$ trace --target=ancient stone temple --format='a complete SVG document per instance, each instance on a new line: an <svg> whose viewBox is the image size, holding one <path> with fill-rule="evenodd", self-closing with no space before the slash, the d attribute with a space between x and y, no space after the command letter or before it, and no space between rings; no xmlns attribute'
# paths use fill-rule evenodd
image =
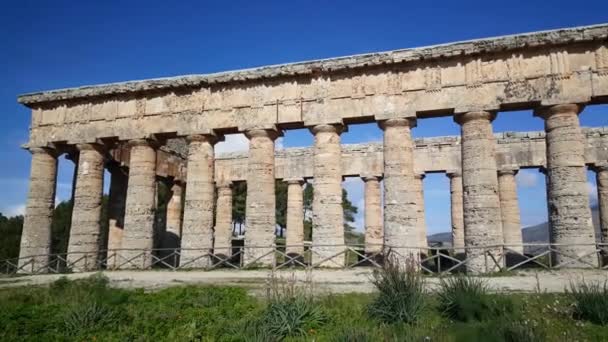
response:
<svg viewBox="0 0 608 342"><path fill-rule="evenodd" d="M232 191L233 182L247 181L246 230L242 262L266 267L275 264L275 179L288 183L287 254L303 254L302 195L306 182L314 184L311 264L327 267L342 267L345 261L341 179L350 175L363 178L365 186L365 253L382 253L396 261L416 260L427 251L422 183L425 173L444 173L450 180L453 246L457 252L466 254L469 271L487 270L487 255L499 259L504 251L523 252L515 174L522 168L541 168L546 173L551 242L557 252L555 262L570 266L594 265L596 243L608 239L608 127L581 129L578 116L586 107L608 102L608 25L597 25L289 64L211 74L80 87L21 95L18 101L33 110L28 148L32 155L31 178L20 255L35 268L44 268L49 257L58 157L66 154L76 163L73 218L68 251L72 270L95 269L107 249L121 252L119 264L124 268L147 268L152 262L147 252L158 246L155 232L156 182L161 178L173 192L167 208L167 231L181 248L179 261L184 268L208 267L218 255L230 256ZM498 116L509 116L511 111L528 109L545 122L545 131L493 134L492 121ZM461 136L413 139L412 135L421 119L450 115L461 128ZM377 122L385 135L382 143L346 145L339 139L349 124ZM275 151L275 140L287 130L306 127L314 137L313 147ZM586 184L586 168L596 171L603 234L596 242ZM249 153L214 156L214 145L231 133L244 133L250 142ZM108 233L102 232L100 222L104 168L111 173Z"/></svg>

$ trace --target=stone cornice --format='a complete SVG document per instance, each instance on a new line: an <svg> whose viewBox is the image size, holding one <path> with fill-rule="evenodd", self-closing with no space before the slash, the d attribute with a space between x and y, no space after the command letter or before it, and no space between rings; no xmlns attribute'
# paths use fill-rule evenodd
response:
<svg viewBox="0 0 608 342"><path fill-rule="evenodd" d="M51 102L112 95L156 91L165 91L173 89L202 87L214 84L248 81L289 76L321 74L340 70L362 68L372 66L414 62L419 61L506 51L520 49L608 39L608 23L598 25L577 27L473 40L423 47L357 55L262 67L202 75L194 75L88 86L24 94L18 97L19 102L31 107Z"/></svg>

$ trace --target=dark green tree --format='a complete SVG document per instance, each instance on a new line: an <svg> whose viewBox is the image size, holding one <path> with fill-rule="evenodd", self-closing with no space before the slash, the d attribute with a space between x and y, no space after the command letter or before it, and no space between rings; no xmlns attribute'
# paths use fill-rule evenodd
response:
<svg viewBox="0 0 608 342"><path fill-rule="evenodd" d="M279 233L280 237L283 237L283 232L286 227L287 203L287 183L279 180L275 181L275 197L276 201L275 208L275 213L276 223L280 228Z"/></svg>
<svg viewBox="0 0 608 342"><path fill-rule="evenodd" d="M51 254L60 254L67 253L67 249L70 231L72 215L72 200L60 202L55 208L53 212L53 216L51 228L52 235L51 246Z"/></svg>
<svg viewBox="0 0 608 342"><path fill-rule="evenodd" d="M232 218L234 226L233 230L236 231L237 225L241 226L245 223L246 205L246 200L247 186L246 182L235 182L233 185L232 210ZM239 231L240 234L240 228Z"/></svg>
<svg viewBox="0 0 608 342"><path fill-rule="evenodd" d="M6 217L0 213L0 260L10 259L18 257L19 253L20 240L23 223L23 216Z"/></svg>

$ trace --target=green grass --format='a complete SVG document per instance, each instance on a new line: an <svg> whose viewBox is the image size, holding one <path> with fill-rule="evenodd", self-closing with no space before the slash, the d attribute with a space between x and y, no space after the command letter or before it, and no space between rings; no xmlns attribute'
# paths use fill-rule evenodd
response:
<svg viewBox="0 0 608 342"><path fill-rule="evenodd" d="M489 300L509 300L511 307L509 314L464 322L449 318L443 313L438 295L425 293L425 305L417 314L417 319L409 323L386 322L371 315L368 309L380 294L350 294L315 296L291 286L274 286L266 298L253 298L244 289L233 287L208 287L192 286L174 287L154 292L108 288L105 278L96 277L78 281L61 280L48 287L20 287L0 290L0 341L281 341L424 341L428 338L432 341L597 341L608 340L608 327L580 317L575 312L576 299L570 294L487 294Z"/></svg>

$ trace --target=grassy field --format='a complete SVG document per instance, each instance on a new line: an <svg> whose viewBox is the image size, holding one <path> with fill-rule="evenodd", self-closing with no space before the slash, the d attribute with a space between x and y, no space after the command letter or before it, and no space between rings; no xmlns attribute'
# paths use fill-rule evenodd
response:
<svg viewBox="0 0 608 342"><path fill-rule="evenodd" d="M302 341L565 341L604 341L608 338L608 311L605 300L592 300L593 309L607 315L583 316L577 308L583 302L572 294L520 294L496 295L476 292L474 297L467 297L471 284L452 283L452 292L446 291L439 294L425 294L419 280L399 275L392 278L378 280L379 294L367 295L360 294L330 295L313 298L305 289L299 288L289 281L270 279L265 298L251 297L244 289L229 287L175 287L155 292L115 289L107 286L107 280L101 276L78 281L59 280L49 287L25 287L0 290L0 341ZM447 298L458 305L447 305Z"/></svg>

